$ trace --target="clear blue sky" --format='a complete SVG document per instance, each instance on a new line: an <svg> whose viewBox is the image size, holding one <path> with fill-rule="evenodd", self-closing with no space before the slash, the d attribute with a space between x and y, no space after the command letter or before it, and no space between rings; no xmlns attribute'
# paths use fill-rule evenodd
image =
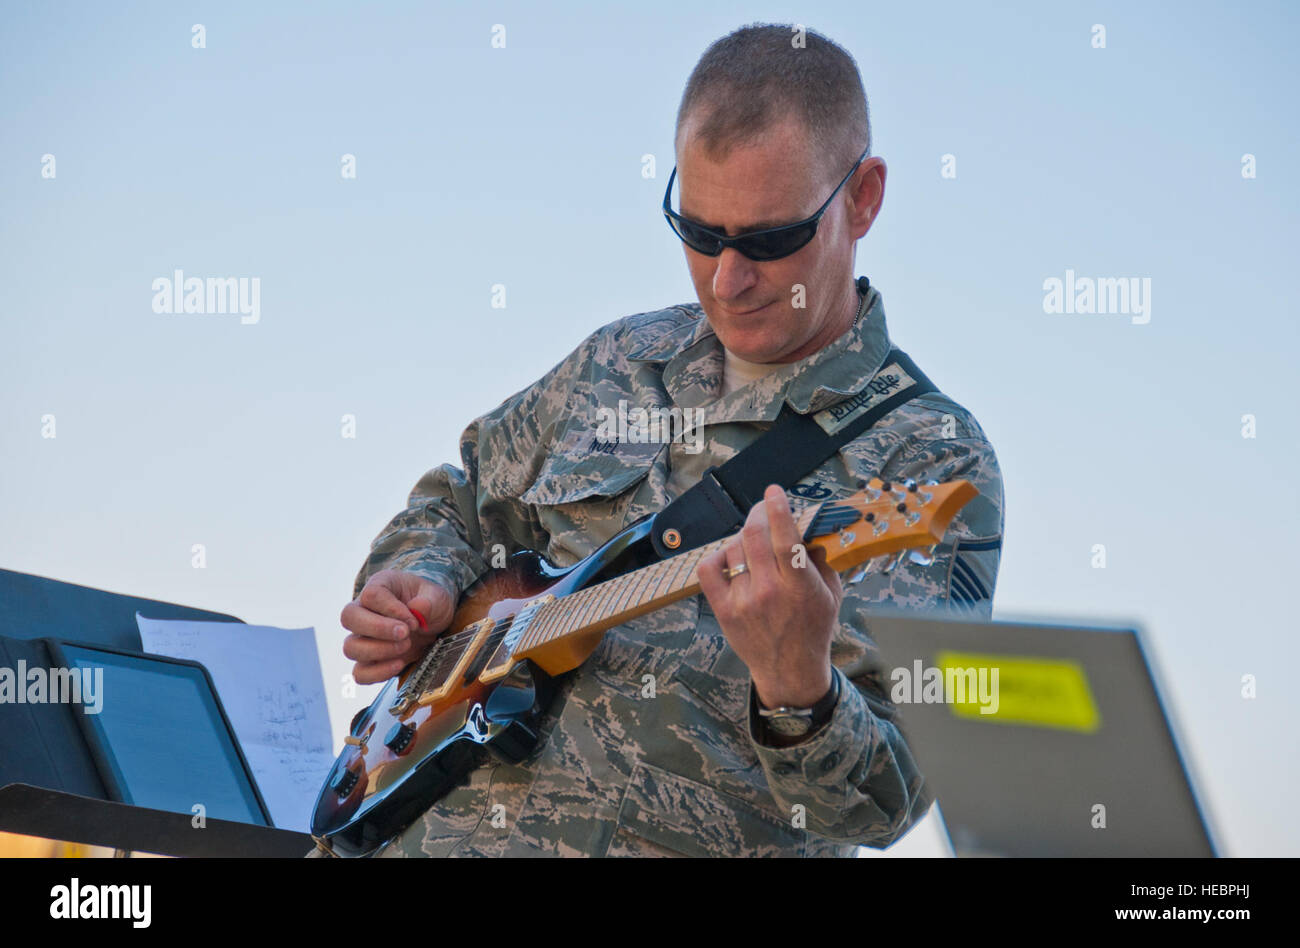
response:
<svg viewBox="0 0 1300 948"><path fill-rule="evenodd" d="M340 613L369 543L425 469L455 458L464 424L539 376L592 330L617 317L694 299L679 244L657 210L669 168L675 111L688 71L711 40L748 21L802 22L843 44L857 57L871 103L876 151L889 165L883 213L858 248L858 269L882 291L893 336L946 391L973 411L995 445L1005 474L1007 535L995 614L1144 623L1227 853L1300 855L1300 825L1289 801L1297 781L1295 669L1300 663L1295 607L1297 306L1293 301L1297 219L1297 8L1284 3L809 4L317 4L5 4L0 23L0 566L233 613L250 622L317 628L336 735L368 693L343 699ZM261 318L155 314L151 282L180 268L189 276L259 277ZM1044 279L1080 276L1150 278L1151 319L1043 313ZM507 285L507 309L490 308L492 284ZM357 416L357 439L339 437L343 414ZM207 569L191 568L194 543L207 545ZM342 155L356 155L356 180L339 175ZM1257 676L1258 698L1241 698L1244 674ZM956 156L957 178L940 176L942 155ZM642 178L642 155L656 155L658 176ZM1241 177L1244 153L1256 155L1257 178ZM1093 545L1106 545L1106 569L1091 567ZM191 47L194 23L206 26L206 49ZM42 416L53 414L58 437L41 438ZM506 26L506 49L489 45L496 23ZM1092 47L1092 24L1106 26L1106 48ZM1257 437L1241 437L1244 414L1256 416ZM56 177L41 177L44 154L55 156Z"/></svg>

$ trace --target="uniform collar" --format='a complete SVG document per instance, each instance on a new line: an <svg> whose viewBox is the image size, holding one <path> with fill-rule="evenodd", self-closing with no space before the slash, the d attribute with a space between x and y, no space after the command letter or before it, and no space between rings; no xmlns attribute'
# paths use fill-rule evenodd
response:
<svg viewBox="0 0 1300 948"><path fill-rule="evenodd" d="M685 308L698 317L628 355L629 361L664 362L663 382L674 403L683 408L704 407L706 423L773 421L785 403L800 414L819 411L863 389L885 362L890 345L881 295L874 287L868 287L864 310L855 325L827 346L802 361L784 367L719 399L725 352L698 304Z"/></svg>

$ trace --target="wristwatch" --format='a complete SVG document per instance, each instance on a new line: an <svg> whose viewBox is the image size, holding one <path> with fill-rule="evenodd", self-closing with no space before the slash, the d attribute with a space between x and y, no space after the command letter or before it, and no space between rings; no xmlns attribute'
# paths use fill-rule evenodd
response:
<svg viewBox="0 0 1300 948"><path fill-rule="evenodd" d="M832 672L832 685L826 695L812 706L807 708L800 708L784 706L772 709L765 708L757 697L756 688L754 692L755 707L760 718L773 733L785 738L803 737L827 723L832 716L839 697L839 676Z"/></svg>

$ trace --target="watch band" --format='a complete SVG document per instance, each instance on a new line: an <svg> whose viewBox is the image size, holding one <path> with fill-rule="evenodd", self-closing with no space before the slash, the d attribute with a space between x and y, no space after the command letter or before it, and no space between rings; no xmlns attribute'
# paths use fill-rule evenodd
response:
<svg viewBox="0 0 1300 948"><path fill-rule="evenodd" d="M772 709L764 707L754 690L754 699L755 707L760 718L771 730L783 737L795 737L805 735L819 728L829 721L837 704L840 693L839 676L832 669L832 684L827 693L811 707L803 708L784 706Z"/></svg>

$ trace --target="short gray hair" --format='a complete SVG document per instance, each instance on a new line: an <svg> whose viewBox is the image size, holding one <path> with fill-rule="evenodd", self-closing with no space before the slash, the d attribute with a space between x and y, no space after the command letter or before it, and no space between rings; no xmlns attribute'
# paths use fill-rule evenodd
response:
<svg viewBox="0 0 1300 948"><path fill-rule="evenodd" d="M838 179L871 143L869 109L859 70L853 57L842 47L816 32L792 25L753 23L740 28L712 43L700 58L687 82L677 114L676 137L678 145L685 120L699 111L698 138L712 158L721 159L735 146L755 144L774 125L793 114L807 130L820 165L829 180ZM803 46L794 43L801 34Z"/></svg>

